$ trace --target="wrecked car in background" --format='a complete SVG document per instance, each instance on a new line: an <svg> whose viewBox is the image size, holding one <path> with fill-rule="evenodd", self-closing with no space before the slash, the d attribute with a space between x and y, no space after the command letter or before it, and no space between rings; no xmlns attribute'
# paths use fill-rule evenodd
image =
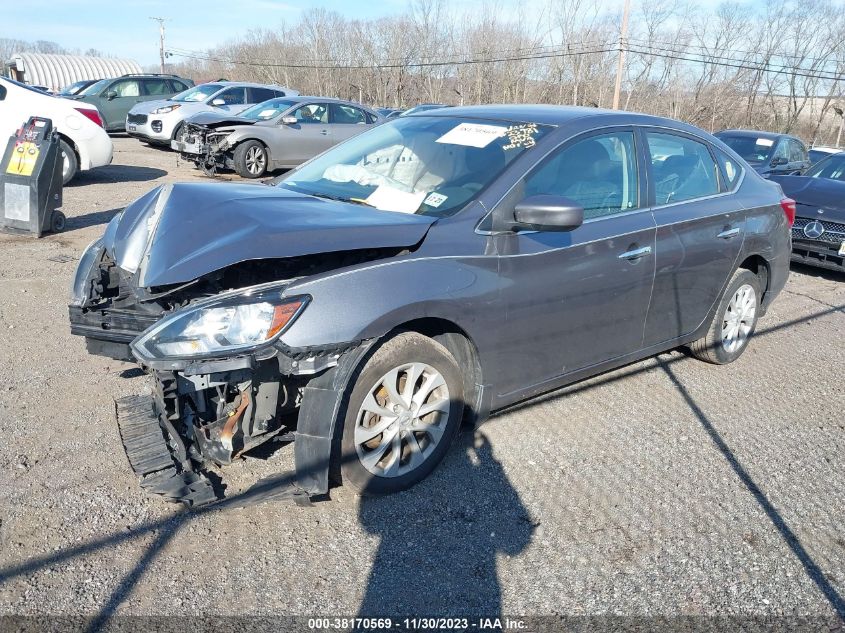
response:
<svg viewBox="0 0 845 633"><path fill-rule="evenodd" d="M215 112L206 112L195 115L187 120L181 135L171 143L172 148L180 152L183 159L193 162L208 174L213 175L219 169L233 169L243 178L257 178L272 170L295 167L339 143L349 139L383 121L378 113L355 103L334 99L315 97L290 97L268 100L233 116Z"/></svg>
<svg viewBox="0 0 845 633"><path fill-rule="evenodd" d="M208 473L274 437L293 442L295 471L285 492L299 499L328 492L330 477L367 495L402 491L425 478L443 458L463 419L478 422L493 410L679 345L712 364L730 363L744 352L757 321L787 282L793 204L719 141L692 126L647 115L552 106L477 106L399 117L334 148L285 176L276 186L206 183L165 185L148 192L115 217L80 259L69 309L72 332L85 337L89 352L139 363L155 384L152 395L117 400L118 425L130 462L147 490L194 505L218 498Z"/></svg>

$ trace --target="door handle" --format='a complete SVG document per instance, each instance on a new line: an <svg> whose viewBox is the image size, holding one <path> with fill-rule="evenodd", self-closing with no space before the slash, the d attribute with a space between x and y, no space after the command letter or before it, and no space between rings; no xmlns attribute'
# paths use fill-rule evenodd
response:
<svg viewBox="0 0 845 633"><path fill-rule="evenodd" d="M738 227L730 229L724 230L717 235L718 238L725 239L729 239L735 237L741 233L741 229Z"/></svg>
<svg viewBox="0 0 845 633"><path fill-rule="evenodd" d="M624 252L617 257L620 259L635 260L647 255L651 254L652 250L652 246L643 247Z"/></svg>
<svg viewBox="0 0 845 633"><path fill-rule="evenodd" d="M320 131L321 136L322 135L328 135L328 130L324 130L326 129Z"/></svg>

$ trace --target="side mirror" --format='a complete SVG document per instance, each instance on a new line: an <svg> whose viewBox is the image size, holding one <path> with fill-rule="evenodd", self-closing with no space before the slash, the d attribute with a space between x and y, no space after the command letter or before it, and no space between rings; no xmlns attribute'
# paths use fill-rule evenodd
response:
<svg viewBox="0 0 845 633"><path fill-rule="evenodd" d="M211 101L211 105L214 106L222 106L226 105L226 103L224 99L220 98L216 98Z"/></svg>
<svg viewBox="0 0 845 633"><path fill-rule="evenodd" d="M296 117L292 116L288 115L290 116L285 116L281 118L281 123L287 125L293 125L297 123L298 121Z"/></svg>
<svg viewBox="0 0 845 633"><path fill-rule="evenodd" d="M516 205L514 211L514 218L519 225L535 230L558 231L567 231L575 229L583 224L584 216L584 208L573 200L561 196L542 194L527 197Z"/></svg>
<svg viewBox="0 0 845 633"><path fill-rule="evenodd" d="M105 95L106 99L110 101L114 99L118 96L117 92L113 90L108 90Z"/></svg>
<svg viewBox="0 0 845 633"><path fill-rule="evenodd" d="M771 166L776 167L774 166L779 166L784 165L789 163L788 159L784 157L775 157L771 162Z"/></svg>

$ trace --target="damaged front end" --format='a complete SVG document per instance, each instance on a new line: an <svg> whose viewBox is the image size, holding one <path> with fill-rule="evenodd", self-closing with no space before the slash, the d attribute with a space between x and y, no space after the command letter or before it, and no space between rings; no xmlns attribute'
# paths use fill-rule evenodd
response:
<svg viewBox="0 0 845 633"><path fill-rule="evenodd" d="M189 121L185 123L181 138L174 143L174 147L180 154L181 159L193 163L207 175L212 176L216 175L218 169L233 169L232 145L228 141L234 131L230 128L221 128L217 125L212 125Z"/></svg>
<svg viewBox="0 0 845 633"><path fill-rule="evenodd" d="M290 288L295 281L329 271L399 254L410 240L418 241L428 225L403 221L412 229L400 239L399 233L368 236L376 248L362 248L348 219L340 223L337 244L346 240L350 248L328 253L319 251L306 232L322 227L323 238L335 223L320 211L325 202L267 188L214 185L196 186L163 186L138 200L110 223L103 238L91 244L80 259L69 307L71 333L84 337L90 353L139 364L153 379L152 394L119 399L116 403L120 434L130 462L145 490L195 506L223 496L213 471L269 440L293 441L296 469L285 491L275 490L273 496L300 500L327 492L333 428L346 380L370 343L359 341L298 349L289 348L281 338L307 311L311 297ZM281 201L291 206L313 205L312 214L285 213L265 203ZM250 203L251 216L231 217L229 210L242 198ZM195 225L197 204L203 205L205 234ZM212 240L211 231L223 231ZM222 197L227 206L215 204Z"/></svg>

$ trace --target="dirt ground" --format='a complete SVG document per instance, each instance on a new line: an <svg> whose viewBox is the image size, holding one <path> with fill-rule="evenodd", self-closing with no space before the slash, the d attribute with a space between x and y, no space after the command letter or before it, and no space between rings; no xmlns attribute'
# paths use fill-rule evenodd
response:
<svg viewBox="0 0 845 633"><path fill-rule="evenodd" d="M132 366L88 355L82 340L69 334L66 303L77 258L118 210L159 183L205 178L169 151L149 148L128 137L116 137L114 164L82 175L64 193L67 231L39 239L0 234L0 614L87 615L99 622L114 615L321 615L390 614L425 615L492 614L695 616L845 616L845 392L844 381L845 275L797 267L740 361L716 368L674 351L573 386L497 415L474 435L466 433L434 475L410 491L388 498L362 501L343 488L310 509L283 502L191 512L143 494L128 466L113 418L114 398L148 390L147 379ZM223 473L234 495L261 477L292 467L289 447L236 463Z"/></svg>

